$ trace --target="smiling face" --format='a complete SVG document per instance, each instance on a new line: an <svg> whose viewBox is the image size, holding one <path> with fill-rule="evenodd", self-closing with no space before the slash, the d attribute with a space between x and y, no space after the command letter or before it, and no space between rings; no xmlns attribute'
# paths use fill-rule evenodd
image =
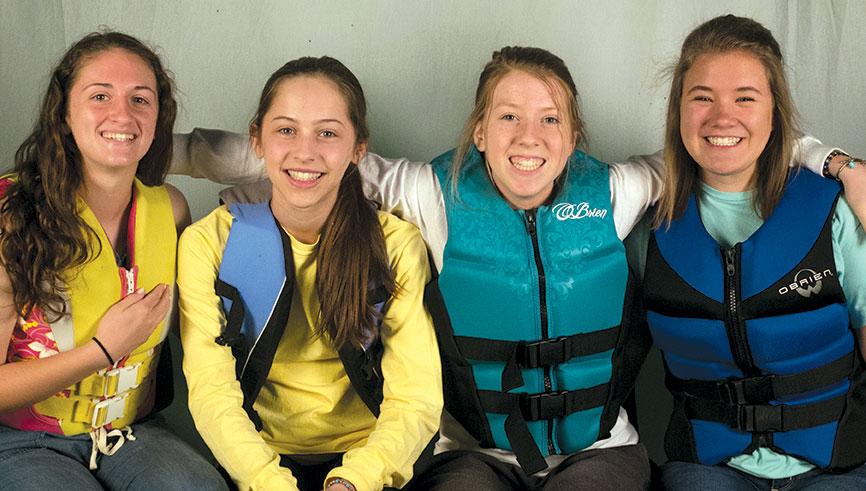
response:
<svg viewBox="0 0 866 491"><path fill-rule="evenodd" d="M97 54L85 62L79 70L74 82L69 90L66 120L82 158L85 175L95 172L135 172L139 161L147 152L153 141L159 106L155 75L149 66L138 56L122 49L114 48Z"/></svg>
<svg viewBox="0 0 866 491"><path fill-rule="evenodd" d="M335 203L341 180L348 166L357 164L366 150L366 144L356 142L356 133L349 116L345 99L335 83L321 76L299 75L280 81L270 106L263 115L261 125L252 135L252 144L257 156L264 159L268 176L272 184L272 208L278 219L288 213L301 214L305 216L326 217Z"/></svg>
<svg viewBox="0 0 866 491"><path fill-rule="evenodd" d="M700 55L685 73L682 90L680 132L685 148L701 168L701 179L714 188L724 191L744 191L752 187L758 158L766 146L772 132L774 101L764 66L755 56L743 51L732 51L721 53L709 53Z"/></svg>
<svg viewBox="0 0 866 491"><path fill-rule="evenodd" d="M489 105L482 120L475 127L474 142L479 151L483 152L492 180L500 192L513 207L521 209L531 209L540 206L549 198L554 186L554 180L562 173L568 158L574 149L575 135L567 116L558 109L564 107L564 91L557 82L549 84L533 75L521 70L515 70L502 77L495 88Z"/></svg>

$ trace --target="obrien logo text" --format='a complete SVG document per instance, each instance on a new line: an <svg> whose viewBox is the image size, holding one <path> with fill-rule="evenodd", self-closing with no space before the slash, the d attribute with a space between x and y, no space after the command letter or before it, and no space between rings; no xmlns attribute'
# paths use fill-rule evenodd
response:
<svg viewBox="0 0 866 491"><path fill-rule="evenodd" d="M559 203L552 208L554 215L559 221L572 220L577 220L585 218L605 218L607 213L607 209L595 208L591 208L587 202L582 202L578 204L568 203Z"/></svg>
<svg viewBox="0 0 866 491"><path fill-rule="evenodd" d="M795 291L803 297L807 298L820 293L822 286L822 279L830 276L834 276L833 272L829 269L819 272L809 269L803 269L797 272L792 283L782 287L778 290L780 295L784 295L791 292Z"/></svg>

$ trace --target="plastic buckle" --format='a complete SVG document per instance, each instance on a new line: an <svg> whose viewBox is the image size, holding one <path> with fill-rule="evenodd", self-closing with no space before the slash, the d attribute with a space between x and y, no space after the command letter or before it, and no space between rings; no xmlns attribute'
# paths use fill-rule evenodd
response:
<svg viewBox="0 0 866 491"><path fill-rule="evenodd" d="M751 404L766 404L775 399L773 387L775 375L770 375L726 381L719 384L721 389L720 393L728 399L725 402L736 405Z"/></svg>
<svg viewBox="0 0 866 491"><path fill-rule="evenodd" d="M104 375L109 380L113 379L117 381L115 389L112 391L109 390L112 384L106 383L104 387L103 396L109 397L126 392L137 387L141 384L138 380L138 371L142 365L140 362L132 365L107 370Z"/></svg>
<svg viewBox="0 0 866 491"><path fill-rule="evenodd" d="M559 337L552 339L548 339L536 342L523 344L521 348L523 351L523 359L521 365L524 368L536 368L544 366L550 366L563 363L566 358L566 344L570 339L567 337Z"/></svg>
<svg viewBox="0 0 866 491"><path fill-rule="evenodd" d="M124 393L114 397L97 402L94 406L91 424L91 428L99 428L104 426L123 416L126 408L126 400L129 393ZM104 409L104 417L100 419L100 414Z"/></svg>
<svg viewBox="0 0 866 491"><path fill-rule="evenodd" d="M524 405L524 413L526 421L532 421L545 420L554 417L561 417L565 412L567 391L560 391L558 392L553 392L530 395L526 397Z"/></svg>
<svg viewBox="0 0 866 491"><path fill-rule="evenodd" d="M742 431L749 432L772 432L783 431L783 406L755 405L742 405L737 407L737 428Z"/></svg>

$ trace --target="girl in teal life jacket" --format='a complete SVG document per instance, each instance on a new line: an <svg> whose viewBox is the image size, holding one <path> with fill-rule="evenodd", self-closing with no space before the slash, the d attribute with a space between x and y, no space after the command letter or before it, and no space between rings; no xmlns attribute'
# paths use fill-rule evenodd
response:
<svg viewBox="0 0 866 491"><path fill-rule="evenodd" d="M562 60L543 49L511 47L496 51L480 77L475 108L465 126L459 147L427 165L369 155L361 163L367 194L386 210L391 210L419 225L438 271L441 295L428 298L436 318L443 363L446 411L433 467L414 482L416 489L572 489L576 486L640 489L649 481L649 466L636 432L620 406L631 389L634 373L645 353L641 333L629 331L628 278L621 241L659 193L662 171L660 154L605 166L576 149L584 135L574 83ZM176 135L177 168L193 168L192 173L217 172L216 178L250 177L260 165L244 141L235 135L198 129L191 135ZM819 169L830 149L807 137L801 140L806 160ZM222 195L227 201L250 198L259 184Z"/></svg>
<svg viewBox="0 0 866 491"><path fill-rule="evenodd" d="M158 363L165 353L178 232L189 222L189 211L182 193L163 182L170 162L172 130L176 113L172 81L156 54L136 38L117 32L96 32L73 43L53 70L34 129L17 151L13 174L0 178L0 342L0 487L25 490L64 489L226 489L215 468L169 431L155 412L165 406L158 396L172 380L159 376Z"/></svg>
<svg viewBox="0 0 866 491"><path fill-rule="evenodd" d="M430 274L424 243L417 228L375 208L364 196L357 164L365 154L368 137L365 96L357 79L341 62L329 57L293 59L271 75L265 86L255 115L250 123L250 141L257 156L264 159L270 184L271 200L262 204L222 206L186 230L179 248L182 335L191 414L205 441L239 489L357 491L402 487L412 476L414 463L438 429L442 403L440 364L432 324L421 300Z"/></svg>
<svg viewBox="0 0 866 491"><path fill-rule="evenodd" d="M835 181L792 170L787 165L796 122L778 43L767 29L750 19L729 15L713 19L695 29L686 39L674 71L668 109L665 155L668 171L655 219L657 226L646 247L643 292L653 339L663 354L674 406L665 440L669 461L662 469L663 484L669 489L748 489L790 486L829 489L862 489L866 484L866 448L861 444L866 434L863 328L866 323L866 235ZM837 180L862 177L866 171L862 161L834 153L827 156L824 172Z"/></svg>

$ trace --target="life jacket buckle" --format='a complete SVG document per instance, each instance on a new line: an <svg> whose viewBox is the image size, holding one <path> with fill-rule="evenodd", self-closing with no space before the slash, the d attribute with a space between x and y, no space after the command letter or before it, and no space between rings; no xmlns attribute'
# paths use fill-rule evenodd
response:
<svg viewBox="0 0 866 491"><path fill-rule="evenodd" d="M566 336L529 343L520 343L518 346L518 361L521 367L526 368L534 368L557 365L563 363L567 360L567 354L570 350L571 337Z"/></svg>
<svg viewBox="0 0 866 491"><path fill-rule="evenodd" d="M737 427L740 431L751 432L773 432L782 431L784 427L784 406L756 405L741 405L737 407Z"/></svg>
<svg viewBox="0 0 866 491"><path fill-rule="evenodd" d="M567 400L568 391L561 391L557 392L549 392L530 395L526 395L520 399L521 410L525 420L530 421L546 420L555 417L560 417L566 414Z"/></svg>
<svg viewBox="0 0 866 491"><path fill-rule="evenodd" d="M719 393L723 401L733 405L756 404L765 404L775 399L773 385L775 375L770 375L724 381L718 383Z"/></svg>
<svg viewBox="0 0 866 491"><path fill-rule="evenodd" d="M106 399L102 400L94 404L91 425L92 428L100 428L122 417L125 413L127 398L129 394L128 392Z"/></svg>
<svg viewBox="0 0 866 491"><path fill-rule="evenodd" d="M120 367L107 370L104 374L106 381L103 392L103 397L110 397L115 395L124 393L139 386L138 373L143 363L139 362L128 366Z"/></svg>

